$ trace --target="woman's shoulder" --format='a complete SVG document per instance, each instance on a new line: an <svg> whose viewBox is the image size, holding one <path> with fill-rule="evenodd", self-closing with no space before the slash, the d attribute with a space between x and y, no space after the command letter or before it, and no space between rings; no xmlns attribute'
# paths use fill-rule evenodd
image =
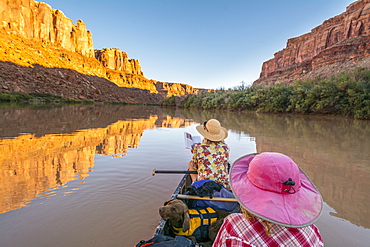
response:
<svg viewBox="0 0 370 247"><path fill-rule="evenodd" d="M225 143L227 142L222 141L221 143L220 141L220 145L222 145L227 147L229 146Z"/></svg>
<svg viewBox="0 0 370 247"><path fill-rule="evenodd" d="M243 215L242 213L231 213L233 214L229 214L225 219L226 220L233 223L247 220Z"/></svg>
<svg viewBox="0 0 370 247"><path fill-rule="evenodd" d="M221 148L225 150L229 150L229 146L224 142L218 142L214 144L214 147Z"/></svg>
<svg viewBox="0 0 370 247"><path fill-rule="evenodd" d="M194 149L201 149L199 148L205 149L209 149L222 148L226 150L230 149L229 148L228 145L224 142L200 142L202 143L198 143L194 144Z"/></svg>
<svg viewBox="0 0 370 247"><path fill-rule="evenodd" d="M228 146L224 141L219 141L217 142L209 142L208 145L217 146L229 147ZM208 144L206 143L205 143L206 145Z"/></svg>
<svg viewBox="0 0 370 247"><path fill-rule="evenodd" d="M210 145L204 142L200 142L202 143L195 143L193 147L195 148L204 147L206 147Z"/></svg>

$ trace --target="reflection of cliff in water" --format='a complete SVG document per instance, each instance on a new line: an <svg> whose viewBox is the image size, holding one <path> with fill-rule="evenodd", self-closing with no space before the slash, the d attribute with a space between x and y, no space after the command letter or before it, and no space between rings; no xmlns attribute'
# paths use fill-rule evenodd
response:
<svg viewBox="0 0 370 247"><path fill-rule="evenodd" d="M41 136L47 134L57 134L70 133L77 130L92 128L103 128L119 120L132 119L146 119L151 115L161 115L161 109L157 107L139 106L130 106L114 105L110 106L102 105L83 105L73 106L51 107L43 106L45 107L15 108L5 108L0 105L0 130L1 128L0 137L15 137L22 133L32 133L36 136Z"/></svg>
<svg viewBox="0 0 370 247"><path fill-rule="evenodd" d="M14 109L8 110L2 109L3 118L0 124L0 128L7 130L2 133L11 134L15 138L0 138L0 214L22 207L40 193L44 192L51 188L59 186L76 179L84 179L94 165L94 154L112 155L116 157L125 155L128 148L136 148L144 131L157 126L174 127L182 127L189 124L182 119L178 119L167 116L150 115L148 108L136 107L125 108L121 106L111 107L105 107L103 111L94 107L78 106L38 110L34 109ZM134 119L130 119L124 115L138 117ZM112 117L113 113L117 113L117 117ZM91 125L95 128L87 128Z"/></svg>
<svg viewBox="0 0 370 247"><path fill-rule="evenodd" d="M289 156L308 174L320 191L326 203L336 211L331 213L337 217L345 219L357 225L370 229L370 216L369 212L370 204L369 192L370 188L370 122L349 119L338 117L316 116L284 115L245 113L213 112L205 111L194 112L181 111L174 113L174 116L182 116L201 123L210 118L217 118L227 128L233 131L241 131L256 138L257 152L275 151L283 153Z"/></svg>

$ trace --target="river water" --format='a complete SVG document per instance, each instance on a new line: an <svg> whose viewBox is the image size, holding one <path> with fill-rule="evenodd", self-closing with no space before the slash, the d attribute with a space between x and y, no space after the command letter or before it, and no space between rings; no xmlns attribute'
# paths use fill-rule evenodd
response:
<svg viewBox="0 0 370 247"><path fill-rule="evenodd" d="M166 109L152 106L116 106L90 105L92 106L30 107L0 106L0 247L32 247L115 246L132 247L141 240L151 238L159 221L158 209L171 195L183 175L152 174L152 169L187 170L187 162L191 157L189 150L184 147L183 131L198 135L195 126L211 118L217 118L229 131L229 136L226 140L231 149L231 163L239 157L248 153L271 151L284 153L292 158L308 175L320 191L324 200L324 210L317 224L327 246L370 246L370 121L361 121L337 117L263 114L234 112Z"/></svg>

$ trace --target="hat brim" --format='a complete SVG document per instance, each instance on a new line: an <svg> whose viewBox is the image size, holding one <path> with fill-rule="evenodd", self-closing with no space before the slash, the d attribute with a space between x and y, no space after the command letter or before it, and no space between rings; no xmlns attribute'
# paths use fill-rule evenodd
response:
<svg viewBox="0 0 370 247"><path fill-rule="evenodd" d="M203 125L199 125L195 127L197 128L196 129L202 136L211 141L221 141L227 138L228 136L228 131L223 127L221 127L221 130L219 134L217 135L213 135L209 133L209 132L205 130Z"/></svg>
<svg viewBox="0 0 370 247"><path fill-rule="evenodd" d="M267 221L280 225L294 228L305 227L314 223L321 216L323 205L322 198L319 192L305 173L300 169L300 173L301 189L294 194L290 194L286 193L282 194L260 189L252 184L248 179L246 174L249 168L249 165L252 160L257 154L252 154L241 157L234 162L230 172L230 181L233 193L241 205L249 212Z"/></svg>

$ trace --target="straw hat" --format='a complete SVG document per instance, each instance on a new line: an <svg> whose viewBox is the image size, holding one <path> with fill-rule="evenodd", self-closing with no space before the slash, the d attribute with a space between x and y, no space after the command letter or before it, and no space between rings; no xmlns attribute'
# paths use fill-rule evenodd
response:
<svg viewBox="0 0 370 247"><path fill-rule="evenodd" d="M322 198L319 192L305 173L296 165L292 159L285 155L279 153L267 152L262 153L247 155L240 158L234 162L230 172L230 180L232 189L236 197L241 205L252 214L265 220L283 226L295 228L304 227L312 224L318 219L322 212L323 204Z"/></svg>
<svg viewBox="0 0 370 247"><path fill-rule="evenodd" d="M202 125L196 126L196 130L203 136L207 139L211 141L221 141L227 138L228 137L228 133L226 129L223 127L221 125L219 121L215 119L211 119L207 121Z"/></svg>

